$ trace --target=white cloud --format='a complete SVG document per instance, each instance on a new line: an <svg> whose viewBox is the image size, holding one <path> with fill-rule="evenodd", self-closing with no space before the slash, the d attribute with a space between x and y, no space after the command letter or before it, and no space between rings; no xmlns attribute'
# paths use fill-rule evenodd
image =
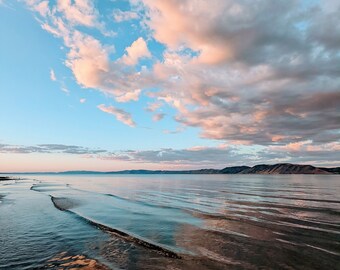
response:
<svg viewBox="0 0 340 270"><path fill-rule="evenodd" d="M83 104L84 103L86 102L86 99L84 98L82 98L78 101Z"/></svg>
<svg viewBox="0 0 340 270"><path fill-rule="evenodd" d="M139 17L138 13L131 11L123 11L119 9L115 9L113 12L113 17L116 22L122 22L132 20L140 18Z"/></svg>
<svg viewBox="0 0 340 270"><path fill-rule="evenodd" d="M50 78L52 81L56 81L57 80L56 77L55 73L53 69L50 69Z"/></svg>
<svg viewBox="0 0 340 270"><path fill-rule="evenodd" d="M71 94L70 93L69 89L64 86L62 86L61 89L61 91L65 93L67 95Z"/></svg>

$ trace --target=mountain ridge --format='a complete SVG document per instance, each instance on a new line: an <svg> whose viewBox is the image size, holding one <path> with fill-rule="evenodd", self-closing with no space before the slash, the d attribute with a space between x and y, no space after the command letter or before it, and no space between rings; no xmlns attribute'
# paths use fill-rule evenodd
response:
<svg viewBox="0 0 340 270"><path fill-rule="evenodd" d="M250 167L251 166L234 166L226 167L222 169L209 169L187 170L133 170L111 171L106 172L100 171L94 171L78 170L74 171L52 172L40 172L6 173L0 173L1 174L66 174L70 175L75 174L99 174L103 175L114 174L318 174L329 175L340 174L340 167L327 168L321 167L316 167L311 165L307 165L284 163L279 163L277 164L261 164Z"/></svg>

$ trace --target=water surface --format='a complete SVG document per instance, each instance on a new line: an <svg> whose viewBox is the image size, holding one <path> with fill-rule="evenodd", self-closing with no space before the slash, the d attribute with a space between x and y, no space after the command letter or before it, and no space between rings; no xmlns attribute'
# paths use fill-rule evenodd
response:
<svg viewBox="0 0 340 270"><path fill-rule="evenodd" d="M312 269L340 269L340 176L284 175L115 175L108 176L99 175L41 175L27 176L25 180L0 182L0 269L56 269L86 266L90 269Z"/></svg>

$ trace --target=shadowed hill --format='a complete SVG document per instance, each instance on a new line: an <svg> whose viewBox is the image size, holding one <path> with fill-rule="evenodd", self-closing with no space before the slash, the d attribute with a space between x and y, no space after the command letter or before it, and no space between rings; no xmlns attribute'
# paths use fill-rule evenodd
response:
<svg viewBox="0 0 340 270"><path fill-rule="evenodd" d="M245 166L235 166L233 167L227 167L221 170L220 169L220 173L225 174L237 174L248 169L251 169L251 167Z"/></svg>
<svg viewBox="0 0 340 270"><path fill-rule="evenodd" d="M333 172L325 170L325 169L315 167L310 165L305 165L289 164L283 163L285 164L264 165L266 164L257 165L253 167L243 170L239 173L246 174L333 174Z"/></svg>

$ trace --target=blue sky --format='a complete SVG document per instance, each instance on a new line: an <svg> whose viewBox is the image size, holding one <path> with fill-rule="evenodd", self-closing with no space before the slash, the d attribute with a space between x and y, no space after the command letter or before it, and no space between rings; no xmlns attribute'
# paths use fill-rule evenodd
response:
<svg viewBox="0 0 340 270"><path fill-rule="evenodd" d="M115 1L27 0L27 1L0 1L0 121L1 125L0 146L0 171L46 171L82 169L114 170L132 168L167 169L213 167L218 168L230 165L282 162L295 162L329 166L339 165L339 126L337 122L339 114L339 42L322 32L338 20L339 5L331 0L326 6L317 2L283 1L276 5L257 0L257 8L246 1L198 1L194 7L189 1L172 0L160 2L148 0ZM262 21L258 18L269 12L273 15ZM322 106L331 100L328 106Z"/></svg>
<svg viewBox="0 0 340 270"><path fill-rule="evenodd" d="M153 123L151 114L144 110L152 100L146 97L142 97L137 104L131 102L117 105L123 109L128 110L134 115L138 125L138 134L131 132L131 128L121 123L114 118L99 111L96 106L101 103L116 105L116 100L94 90L81 88L74 79L72 73L63 63L65 59L65 49L63 49L63 43L42 29L30 10L20 3L13 5L14 10L7 8L1 8L1 18L5 22L1 24L1 31L8 39L0 44L2 64L1 71L3 78L1 88L7 91L1 91L1 116L11 115L11 117L2 117L1 122L5 124L3 135L7 143L21 144L58 143L84 145L82 146L109 148L113 150L119 150L123 147L135 149L155 149L166 146L180 148L205 142L197 137L198 131L193 129L174 135L168 135L161 133L163 129L175 130L178 125L172 120L173 111L169 107L161 110L170 115L160 123ZM135 40L136 36L126 37L122 34L125 39L118 39L115 48L121 51ZM50 76L51 69L55 74L58 81L51 81ZM81 98L87 99L84 104L80 103ZM68 89L69 93L62 92L62 88ZM98 141L91 141L91 138L98 138ZM15 28L15 35L11 34ZM143 139L143 146L139 141Z"/></svg>

